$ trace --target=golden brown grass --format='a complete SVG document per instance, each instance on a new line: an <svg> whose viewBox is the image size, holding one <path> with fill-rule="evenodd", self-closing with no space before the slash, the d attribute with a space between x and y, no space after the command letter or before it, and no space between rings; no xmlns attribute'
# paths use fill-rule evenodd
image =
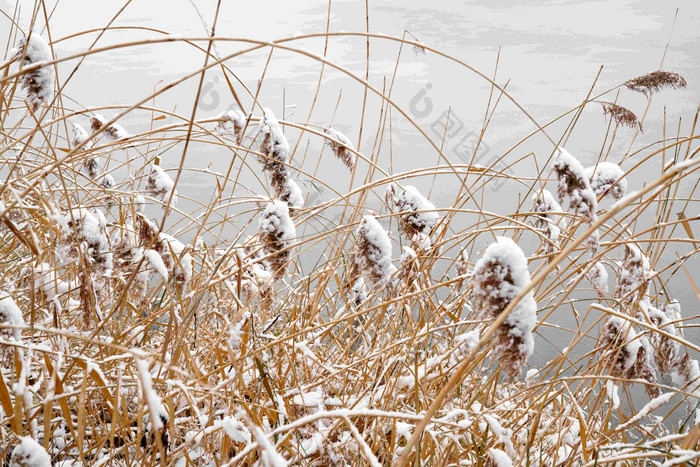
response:
<svg viewBox="0 0 700 467"><path fill-rule="evenodd" d="M484 135L500 98L516 101L491 78L417 40L363 33L323 33L268 42L217 37L152 39L159 47L181 42L202 53L205 65L128 106L87 109L69 101L58 81L52 98L39 107L24 101L22 77L39 69L4 67L1 92L0 195L0 283L21 310L25 324L0 323L1 329L21 329L21 340L0 332L0 460L8 457L23 435L37 440L56 462L71 461L78 465L274 465L494 465L505 456L517 465L653 465L646 462L698 461L695 409L698 403L696 326L698 302L687 303L678 315L668 281L697 282L686 266L697 260L698 150L695 121L690 128L619 157L609 155L616 136L605 135L598 160L625 161L625 178L646 177L639 189L614 204L592 199L557 214L532 205L531 195L558 185L552 164L542 164L571 133L581 113L622 86L646 92L685 85L680 76L644 77L593 95L568 112L540 125L522 109L535 128L487 167L456 162L391 96L391 88L380 89L336 63L297 47L305 39L381 41L443 58L488 81L493 88L480 136ZM249 88L237 80L229 61L261 49L283 49L344 73L351 85L360 86L364 104L354 133L379 143L352 146L333 132L301 121L279 121L291 145L255 134L265 107L264 75ZM498 235L513 238L527 254L531 283L484 315L477 305L471 273L483 251ZM190 80L201 81L207 70L221 70L240 109L228 133L220 115L184 115L157 107L157 96ZM529 292L537 302L534 352L522 373L500 366L494 347L504 347L503 321ZM391 118L380 118L375 129L367 124L372 96L379 99L382 114L403 119L440 162L394 174L385 161L393 132ZM291 242L275 229L257 230L269 199L289 195L288 180L305 179L328 195L315 202L306 188L306 205L289 211L298 236ZM451 204L436 204L440 219L420 224L420 210L402 201L401 208L381 202L387 187L425 186L425 179L457 187ZM372 267L378 249L364 230L368 211L390 232L395 270L391 281ZM220 173L184 163L191 143L230 155L230 165ZM490 204L490 185L502 178L522 195L515 210L505 213ZM618 104L604 103L604 109L619 125L641 130L642 121ZM144 40L92 49L45 65L71 69L78 59L119 47L134 48ZM317 169L329 146L344 183L329 180ZM132 113L149 116L150 126L123 129L117 121ZM151 167L162 167L180 192L161 188ZM207 178L206 190L188 191L177 184L194 176ZM93 118L89 138L74 138L72 124ZM213 42L237 43L241 49L224 57L217 55ZM519 148L544 135L537 155ZM586 183L561 170L574 181L563 188L584 191ZM418 232L431 241L403 250ZM625 285L605 288L599 268L607 269L612 283ZM559 136L557 122L569 118L572 124ZM517 178L495 163L518 167ZM595 234L598 248L586 248Z"/></svg>

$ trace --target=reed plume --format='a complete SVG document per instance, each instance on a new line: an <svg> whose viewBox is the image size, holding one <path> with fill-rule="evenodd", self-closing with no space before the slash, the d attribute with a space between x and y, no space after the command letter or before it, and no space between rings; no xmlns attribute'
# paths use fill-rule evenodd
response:
<svg viewBox="0 0 700 467"><path fill-rule="evenodd" d="M177 202L177 192L174 188L174 182L172 179L160 166L153 164L147 180L146 190L155 197L157 197L164 203L168 202L173 191L175 191L172 197L171 203L174 204Z"/></svg>
<svg viewBox="0 0 700 467"><path fill-rule="evenodd" d="M277 280L283 277L286 271L291 254L290 249L294 242L296 235L295 227L289 215L289 209L286 203L277 199L267 204L259 222L259 232L264 251L269 258L268 259L273 276Z"/></svg>
<svg viewBox="0 0 700 467"><path fill-rule="evenodd" d="M353 152L354 148L348 137L335 128L329 127L323 130L329 137L327 141L334 155L344 163L348 169L352 170L356 162L356 157Z"/></svg>
<svg viewBox="0 0 700 467"><path fill-rule="evenodd" d="M471 281L473 286L474 306L487 319L496 319L517 295L531 280L527 267L527 260L522 251L512 240L504 237L498 237L496 242L490 245L475 265ZM534 345L532 330L536 323L536 303L531 291L521 299L500 326L495 336L495 351L499 356L500 367L509 378L515 378L533 351Z"/></svg>
<svg viewBox="0 0 700 467"><path fill-rule="evenodd" d="M625 244L625 253L619 271L617 284L614 295L617 299L627 303L636 302L639 298L643 297L646 290L647 282L652 272L648 258L635 244L629 242Z"/></svg>
<svg viewBox="0 0 700 467"><path fill-rule="evenodd" d="M53 65L46 65L31 71L25 72L19 76L19 82L21 86L27 94L27 101L32 110L36 112L38 108L52 98L54 90L55 74ZM20 69L28 67L43 62L48 62L52 61L52 56L51 49L46 41L38 33L31 33L29 37L22 37L14 50L13 59L21 59Z"/></svg>
<svg viewBox="0 0 700 467"><path fill-rule="evenodd" d="M643 131L641 123L633 112L626 108L611 102L601 102L603 109L605 115L609 115L616 123L618 125L625 126Z"/></svg>
<svg viewBox="0 0 700 467"><path fill-rule="evenodd" d="M548 190L542 189L541 191L533 195L532 199L534 203L532 212L536 214L533 226L537 229L541 231L546 239L544 243L544 252L549 255L556 251L559 245L559 238L561 231L561 220L558 213L564 212L559 204ZM553 259L550 256L549 260Z"/></svg>
<svg viewBox="0 0 700 467"><path fill-rule="evenodd" d="M576 215L581 216L587 223L592 224L597 221L597 200L584 169L580 162L566 150L562 148L557 148L557 153L554 164L554 169L559 181L558 188L558 196L561 202L568 202L569 209L572 209ZM587 240L587 245L592 256L597 252L599 241L599 234L596 230Z"/></svg>
<svg viewBox="0 0 700 467"><path fill-rule="evenodd" d="M400 188L395 182L388 185L385 196L388 205L392 212L397 214L399 229L405 236L407 240L412 242L415 249L426 249L425 244L427 241L429 247L431 243L429 236L437 224L439 218L435 206L423 196L416 187L409 185Z"/></svg>
<svg viewBox="0 0 700 467"><path fill-rule="evenodd" d="M116 123L107 124L108 121L102 116L98 114L96 114L90 118L91 125L91 129L94 133L104 126L106 126L103 132L109 141L117 141L123 139L130 137L129 136L126 130L120 125Z"/></svg>
<svg viewBox="0 0 700 467"><path fill-rule="evenodd" d="M643 93L647 98L652 94L665 88L670 88L674 89L686 87L687 83L685 79L677 73L668 71L659 70L631 79L623 83L630 90Z"/></svg>
<svg viewBox="0 0 700 467"><path fill-rule="evenodd" d="M376 287L388 285L392 276L396 270L392 263L391 254L392 249L391 242L387 233L373 215L364 215L356 233L357 237L356 244L354 251L354 261L360 273L366 277L372 285Z"/></svg>
<svg viewBox="0 0 700 467"><path fill-rule="evenodd" d="M215 131L217 135L222 136L231 132L234 135L236 142L240 142L243 136L243 132L246 122L246 118L244 114L235 108L232 108L221 113L217 118L218 122Z"/></svg>
<svg viewBox="0 0 700 467"><path fill-rule="evenodd" d="M585 175L589 180L592 189L597 196L610 196L616 199L620 199L625 195L627 188L628 181L624 176L624 171L616 164L609 162L602 161L596 165L585 169Z"/></svg>

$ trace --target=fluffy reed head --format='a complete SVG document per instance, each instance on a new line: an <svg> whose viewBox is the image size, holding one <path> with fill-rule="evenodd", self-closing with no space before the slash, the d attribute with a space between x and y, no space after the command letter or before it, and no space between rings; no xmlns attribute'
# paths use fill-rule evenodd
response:
<svg viewBox="0 0 700 467"><path fill-rule="evenodd" d="M486 319L496 319L518 294L531 280L527 267L527 260L522 251L512 240L504 237L498 237L496 242L490 245L476 264L471 279L475 306ZM515 378L534 349L532 330L536 323L536 303L531 292L520 300L499 328L495 337L495 350L499 355L500 367L508 378Z"/></svg>
<svg viewBox="0 0 700 467"><path fill-rule="evenodd" d="M391 253L392 247L388 234L375 218L371 215L365 215L362 220L356 232L357 236L356 245L354 251L354 260L360 272L375 286L383 286L389 284L391 277L397 269L392 265Z"/></svg>
<svg viewBox="0 0 700 467"><path fill-rule="evenodd" d="M408 185L402 188L394 182L388 185L385 195L387 204L390 208L397 216L399 228L409 241L413 241L417 250L424 246L422 244L425 237L430 235L437 224L439 218L435 206L422 195L415 186Z"/></svg>
<svg viewBox="0 0 700 467"><path fill-rule="evenodd" d="M347 136L346 136L338 130L329 126L328 128L324 129L324 133L329 136L328 143L335 156L339 159L351 170L352 170L355 164L356 160L355 154L351 151L354 149L352 143Z"/></svg>
<svg viewBox="0 0 700 467"><path fill-rule="evenodd" d="M221 113L217 118L219 120L215 129L216 135L223 136L229 133L233 134L237 142L241 141L246 122L246 118L243 113L236 109L233 108Z"/></svg>
<svg viewBox="0 0 700 467"><path fill-rule="evenodd" d="M40 106L50 100L53 95L55 78L55 73L53 65L47 65L21 74L19 78L19 82L21 86L27 94L27 101L34 112L40 107ZM23 59L20 65L20 69L26 67L42 62L50 62L52 58L51 50L47 42L37 33L33 33L28 37L22 37L14 51L13 57L16 59Z"/></svg>
<svg viewBox="0 0 700 467"><path fill-rule="evenodd" d="M647 98L653 93L666 88L678 89L676 88L686 87L687 83L685 79L677 73L668 71L659 70L628 80L623 84L630 90L643 93Z"/></svg>
<svg viewBox="0 0 700 467"><path fill-rule="evenodd" d="M585 169L586 176L590 181L591 188L597 196L610 196L616 199L620 199L625 195L627 188L627 180L624 176L624 171L616 164L605 161L601 161L596 165Z"/></svg>
<svg viewBox="0 0 700 467"><path fill-rule="evenodd" d="M605 115L609 115L616 123L618 125L625 126L643 131L641 123L633 112L626 108L611 102L602 102L603 110Z"/></svg>
<svg viewBox="0 0 700 467"><path fill-rule="evenodd" d="M126 130L120 125L116 123L107 124L108 121L102 116L98 114L90 117L91 129L94 133L104 126L106 126L103 132L109 141L115 141L127 138L129 136Z"/></svg>
<svg viewBox="0 0 700 467"><path fill-rule="evenodd" d="M268 260L275 279L281 279L284 275L291 255L290 249L296 236L295 226L291 220L287 203L279 200L275 200L267 204L259 222L259 230L261 242L263 246L263 251L269 256Z"/></svg>
<svg viewBox="0 0 700 467"><path fill-rule="evenodd" d="M638 298L643 297L646 290L647 282L651 273L651 269L649 261L646 255L634 243L625 243L625 252L619 272L615 295L617 299L628 303L637 301Z"/></svg>
<svg viewBox="0 0 700 467"><path fill-rule="evenodd" d="M562 222L557 213L563 212L561 207L548 190L543 189L532 197L534 204L532 212L536 214L533 224L534 227L542 232L545 238L543 244L545 254L550 254L554 252L558 249L558 243L561 230L560 223Z"/></svg>
<svg viewBox="0 0 700 467"><path fill-rule="evenodd" d="M641 344L629 322L615 315L610 315L604 325L600 337L600 344L601 348L607 351L610 359L610 372L613 376L620 377L625 376L635 363L641 347Z"/></svg>

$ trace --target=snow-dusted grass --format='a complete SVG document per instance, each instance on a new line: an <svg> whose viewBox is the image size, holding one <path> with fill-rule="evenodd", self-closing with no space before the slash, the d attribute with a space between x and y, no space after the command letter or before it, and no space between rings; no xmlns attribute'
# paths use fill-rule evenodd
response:
<svg viewBox="0 0 700 467"><path fill-rule="evenodd" d="M426 139L423 168L393 174L388 156L400 109L383 110L378 129L345 116L342 100L336 110L319 109L307 120L282 121L268 106L269 82L239 83L227 61L217 64L234 90L224 111L183 116L157 107L157 95L142 101L151 124L121 126L137 106L93 107L78 95L57 94L51 46L35 37L23 62L3 64L0 161L0 461L12 465L77 465L472 465L644 465L645 459L660 465L697 461L699 385L696 302L678 303L670 293L672 282L698 287L688 265L697 260L698 200L694 187L700 167L694 128L623 155L611 150L616 134L636 129L600 127L601 138L590 145L600 156L585 170L578 153L556 145L562 138L554 126L512 143L513 149L538 137L536 153L518 153L519 160L539 162L512 172L451 161L435 167L439 145ZM232 161L224 173L190 164L189 151L205 149ZM513 202L504 209L490 189L495 177L505 179ZM437 51L419 41L374 36L370 40L400 43L431 55ZM155 36L151 43L197 47L197 41ZM67 76L73 62L58 62L59 77ZM601 112L589 102L571 111ZM446 198L440 186L455 186L454 199ZM369 134L383 135L383 144L368 144ZM427 128L409 126L417 136L428 137ZM341 134L327 118L343 122ZM648 96L665 86L649 84ZM646 133L667 130L644 125ZM16 49L6 59L21 60Z"/></svg>

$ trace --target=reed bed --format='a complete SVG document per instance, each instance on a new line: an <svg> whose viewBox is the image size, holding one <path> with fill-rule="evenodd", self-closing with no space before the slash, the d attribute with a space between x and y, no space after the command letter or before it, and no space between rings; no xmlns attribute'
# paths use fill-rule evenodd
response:
<svg viewBox="0 0 700 467"><path fill-rule="evenodd" d="M577 107L538 123L493 79L409 35L395 37L366 33L324 33L269 42L227 37L212 27L208 37L162 36L102 47L99 43L71 57L56 56L45 13L37 7L31 32L13 27L0 81L0 259L0 457L8 466L83 465L440 465L495 466L699 465L700 384L697 301L681 304L671 295L669 284L680 280L697 290L698 172L697 112L673 134L670 126L654 129L624 105L625 98L638 93L649 99L690 85L677 73L659 70L589 94ZM391 94L391 89L296 44L307 39L384 43L397 47L397 68L406 50L438 57L488 81L492 94L479 135L484 136L500 99L511 101L533 128L486 166L479 164L479 143L469 163L452 158ZM233 60L261 50L299 54L322 69L315 95L323 87L323 69L334 69L365 94L361 117L348 132L315 116L284 119L266 104L264 71L257 83L238 81ZM146 42L162 47L185 45L201 54L204 65L125 106L93 107L62 91L83 60L117 49L135 50ZM438 163L396 172L386 162L396 119L403 121ZM581 115L593 113L601 117L598 160L587 168L565 147ZM209 114L197 109L207 71L222 73L230 90L228 111ZM182 102L183 114L157 106L160 93L196 83L194 102ZM620 155L611 150L618 134L637 134L643 129L664 137ZM224 155L230 162L223 173L190 164L193 147ZM540 149L521 157L542 162L528 173L503 170L503 163L532 141ZM492 184L504 182L517 207L506 215L492 205ZM426 180L455 186L450 203L437 202ZM373 97L381 104L377 127L366 124ZM233 54L218 55L217 43L239 47ZM136 114L148 124L130 127L123 121ZM333 179L318 170L320 161L333 166ZM569 121L562 132L555 123Z"/></svg>

